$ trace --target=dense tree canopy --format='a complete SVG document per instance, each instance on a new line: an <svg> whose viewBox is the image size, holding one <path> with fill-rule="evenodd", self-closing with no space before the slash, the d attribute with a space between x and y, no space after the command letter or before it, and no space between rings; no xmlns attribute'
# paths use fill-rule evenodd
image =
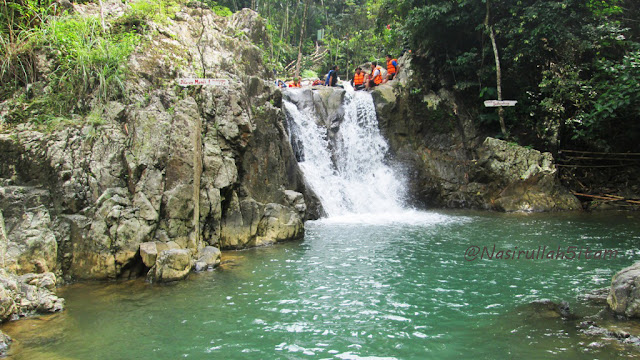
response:
<svg viewBox="0 0 640 360"><path fill-rule="evenodd" d="M247 7L256 10L266 19L272 46L265 50L265 61L281 76L291 76L300 50L302 74L324 74L331 65L340 65L343 80L358 65L368 61L383 60L386 53L397 55L406 47L412 50L423 90L436 90L443 86L458 93L484 130L499 136L498 119L495 110L482 108L482 100L497 98L496 52L502 73L501 88L504 99L518 100L518 105L506 112L506 136L513 140L545 149L553 149L567 145L598 150L639 151L640 140L640 3L636 0L276 0L204 0L204 4L222 13ZM17 0L0 2L1 43L0 56L3 83L24 86L33 80L33 61L31 49L39 42L33 39L51 37L45 26L54 26L61 7L54 0ZM139 0L130 2L137 12L162 10L162 17L171 16L171 7L188 0ZM104 70L118 59L104 58L90 47L85 47L93 66ZM96 38L108 36L119 45L126 34L100 32L93 23L84 25ZM75 89L95 86L86 78L81 88L61 76L60 85ZM41 40L42 45L67 44L63 39ZM123 48L121 56L126 56L131 47ZM69 54L69 69L75 66ZM106 82L100 86L110 88Z"/></svg>
<svg viewBox="0 0 640 360"><path fill-rule="evenodd" d="M629 0L563 0L524 0L516 1L494 0L478 1L456 0L400 1L388 0L387 3L401 3L397 8L406 10L403 32L421 59L423 73L445 79L450 86L470 97L495 98L495 66L491 54L491 45L485 29L481 26L489 10L491 24L494 28L503 71L503 85L506 96L520 102L511 115L510 129L513 137L520 136L543 147L554 147L564 144L607 150L638 150L640 102L639 23L640 14L637 2ZM495 125L495 114L489 109L478 118Z"/></svg>

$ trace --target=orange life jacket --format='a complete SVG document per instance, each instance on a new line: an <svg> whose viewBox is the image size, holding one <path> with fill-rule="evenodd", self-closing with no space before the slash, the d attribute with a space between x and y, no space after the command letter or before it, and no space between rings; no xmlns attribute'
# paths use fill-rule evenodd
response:
<svg viewBox="0 0 640 360"><path fill-rule="evenodd" d="M293 83L289 84L289 87L295 87L300 88L301 86L301 84L300 83L296 84L297 83Z"/></svg>
<svg viewBox="0 0 640 360"><path fill-rule="evenodd" d="M354 85L362 85L364 82L365 73L361 71L360 74L356 73L354 75L353 82L354 80Z"/></svg>
<svg viewBox="0 0 640 360"><path fill-rule="evenodd" d="M389 61L387 61L387 72L390 74L395 74L397 70L396 71L396 67L393 65L393 61L395 61L397 63L398 60L397 59L393 59Z"/></svg>
<svg viewBox="0 0 640 360"><path fill-rule="evenodd" d="M382 82L382 77L381 73L382 69L380 66L377 66L373 69L372 74L373 75L377 69L379 71L378 75L374 77L374 82L377 86L378 85Z"/></svg>

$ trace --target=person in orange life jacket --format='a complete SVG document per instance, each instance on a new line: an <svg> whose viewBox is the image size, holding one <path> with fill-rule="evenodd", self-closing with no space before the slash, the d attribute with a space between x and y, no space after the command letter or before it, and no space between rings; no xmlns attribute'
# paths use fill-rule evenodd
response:
<svg viewBox="0 0 640 360"><path fill-rule="evenodd" d="M382 68L376 64L378 63L376 62L372 62L371 67L372 70L370 76L369 74L369 79L366 83L366 88L369 89L374 87L382 83Z"/></svg>
<svg viewBox="0 0 640 360"><path fill-rule="evenodd" d="M362 70L361 67L357 67L354 76L351 82L352 85L355 90L361 90L365 88L365 74Z"/></svg>
<svg viewBox="0 0 640 360"><path fill-rule="evenodd" d="M390 54L386 55L387 69L387 74L383 83L385 83L390 80L393 80L399 69L399 66L397 62L397 59L392 58L392 57Z"/></svg>
<svg viewBox="0 0 640 360"><path fill-rule="evenodd" d="M337 72L340 68L336 65L332 67L332 68L328 73L326 77L325 84L323 85L328 86L332 86L332 87L336 86L337 82Z"/></svg>
<svg viewBox="0 0 640 360"><path fill-rule="evenodd" d="M289 84L289 88L290 87L300 88L301 86L300 82L298 77L296 77L293 79L293 83Z"/></svg>

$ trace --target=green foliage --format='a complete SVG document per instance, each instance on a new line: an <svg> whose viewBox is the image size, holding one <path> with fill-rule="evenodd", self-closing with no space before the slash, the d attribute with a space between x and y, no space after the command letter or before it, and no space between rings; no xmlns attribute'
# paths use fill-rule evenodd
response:
<svg viewBox="0 0 640 360"><path fill-rule="evenodd" d="M386 16L394 12L381 6L386 2L382 0L331 0L315 1L287 0L283 1L269 0L254 1L236 0L221 0L216 3L230 7L234 12L246 7L252 7L267 20L267 29L271 42L271 47L265 50L264 63L281 74L288 70L290 76L297 60L301 26L305 27L302 49L303 57L302 69L308 69L324 74L330 66L337 65L344 71L351 73L356 66L369 61L382 61L388 52L398 56L402 46L402 35L400 27L401 17ZM317 40L318 29L324 31L324 39ZM304 8L308 4L307 15L304 19ZM377 20L385 12L385 21Z"/></svg>
<svg viewBox="0 0 640 360"><path fill-rule="evenodd" d="M180 10L182 4L186 2L185 0L141 0L130 3L131 7L126 16L132 19L139 19L145 21L151 20L162 24L167 23L168 19L172 19L175 18L175 14Z"/></svg>
<svg viewBox="0 0 640 360"><path fill-rule="evenodd" d="M137 44L139 38L132 33L116 34L104 33L97 18L84 18L66 17L51 21L42 30L42 35L43 46L48 47L51 53L57 54L57 68L49 75L50 83L53 89L51 93L52 103L60 114L79 106L80 112L84 111L82 100L92 93L101 103L119 97L123 92L126 61Z"/></svg>
<svg viewBox="0 0 640 360"><path fill-rule="evenodd" d="M637 118L639 114L637 60L640 32L636 19L640 18L640 6L636 0L521 0L517 1L497 0L474 1L468 0L385 0L382 8L395 9L384 20L406 15L406 21L398 28L416 55L414 63L427 80L434 78L426 86L438 87L444 85L464 95L464 99L479 98L474 104L479 124L487 129L495 126L495 109L483 109L481 100L496 97L496 72L493 50L485 24L489 8L488 24L494 29L501 64L503 98L518 100L518 106L510 110L508 127L512 134L520 134L523 141L543 146L560 142L570 146L625 150L637 150L640 143Z"/></svg>
<svg viewBox="0 0 640 360"><path fill-rule="evenodd" d="M24 86L36 80L36 75L34 67L35 60L34 51L34 31L50 16L59 11L54 0L16 0L0 2L0 82L4 84L0 92L0 99L4 98L14 91L15 87Z"/></svg>
<svg viewBox="0 0 640 360"><path fill-rule="evenodd" d="M217 1L211 1L209 0L204 2L207 4L207 5L215 14L219 16L226 17L230 16L233 14L232 12L227 6L219 5Z"/></svg>
<svg viewBox="0 0 640 360"><path fill-rule="evenodd" d="M615 61L603 59L596 62L597 71L585 87L588 91L588 106L569 125L573 139L579 139L600 144L603 149L611 145L602 141L606 139L615 140L618 144L628 148L635 146L640 138L640 125L637 120L640 115L640 51L636 50L628 53L619 61Z"/></svg>
<svg viewBox="0 0 640 360"><path fill-rule="evenodd" d="M312 70L307 69L301 72L301 78L311 78L316 79L318 78L318 74L317 72Z"/></svg>
<svg viewBox="0 0 640 360"><path fill-rule="evenodd" d="M123 96L127 60L137 44L139 37L130 33L111 34L102 29L99 19L94 17L51 16L34 28L23 30L19 35L27 37L22 48L13 48L13 58L5 56L2 65L2 77L6 79L13 77L13 84L25 86L25 90L21 90L14 97L15 108L10 111L7 117L9 122L16 123L29 121L49 127L62 123L61 119L72 113L83 114L89 109L91 104L100 104ZM34 64L24 60L33 61L36 52L49 63L45 81L39 81L33 68L27 69ZM16 76L16 69L22 70L22 76ZM8 97L11 91L2 95Z"/></svg>
<svg viewBox="0 0 640 360"><path fill-rule="evenodd" d="M597 16L608 16L622 13L623 11L622 7L619 5L623 2L620 0L587 0L587 7Z"/></svg>

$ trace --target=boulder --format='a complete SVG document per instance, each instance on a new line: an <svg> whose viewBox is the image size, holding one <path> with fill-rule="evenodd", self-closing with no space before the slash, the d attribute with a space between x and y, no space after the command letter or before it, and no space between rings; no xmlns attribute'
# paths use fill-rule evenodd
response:
<svg viewBox="0 0 640 360"><path fill-rule="evenodd" d="M155 282L170 282L184 279L193 267L191 250L187 249L171 249L162 251L158 256L156 263L149 273L151 280Z"/></svg>
<svg viewBox="0 0 640 360"><path fill-rule="evenodd" d="M145 242L140 244L140 255L145 266L149 268L153 267L155 265L158 253L157 249L156 242Z"/></svg>
<svg viewBox="0 0 640 360"><path fill-rule="evenodd" d="M582 210L579 200L567 190L561 186L557 178L557 170L551 153L542 153L534 149L530 149L498 139L487 137L478 150L479 157L478 162L488 181L498 190L490 196L490 200L498 210L509 211L540 211L563 210Z"/></svg>
<svg viewBox="0 0 640 360"><path fill-rule="evenodd" d="M220 238L221 247L225 249L238 249L247 247L255 236L261 218L264 210L264 205L252 199L239 199L236 192L233 191L229 204L222 221L221 237Z"/></svg>
<svg viewBox="0 0 640 360"><path fill-rule="evenodd" d="M255 239L252 244L259 246L285 241L301 239L304 235L304 226L301 218L298 212L288 207L279 204L272 203L265 205L264 214L258 225Z"/></svg>
<svg viewBox="0 0 640 360"><path fill-rule="evenodd" d="M197 263L204 263L205 268L212 268L219 265L221 261L221 252L218 248L211 246L207 246L200 252L200 256Z"/></svg>
<svg viewBox="0 0 640 360"><path fill-rule="evenodd" d="M296 210L301 218L304 218L307 208L303 194L292 190L284 190L285 199L287 204L288 205Z"/></svg>
<svg viewBox="0 0 640 360"><path fill-rule="evenodd" d="M265 205L252 199L239 200L235 192L230 203L230 207L223 221L221 240L222 248L235 249L244 248L252 246L261 246L283 241L301 239L304 235L304 225L298 211L292 207L274 203L270 203Z"/></svg>
<svg viewBox="0 0 640 360"><path fill-rule="evenodd" d="M623 269L613 276L611 285L607 299L607 303L613 312L618 315L630 318L640 318L640 262L636 262L635 264Z"/></svg>

